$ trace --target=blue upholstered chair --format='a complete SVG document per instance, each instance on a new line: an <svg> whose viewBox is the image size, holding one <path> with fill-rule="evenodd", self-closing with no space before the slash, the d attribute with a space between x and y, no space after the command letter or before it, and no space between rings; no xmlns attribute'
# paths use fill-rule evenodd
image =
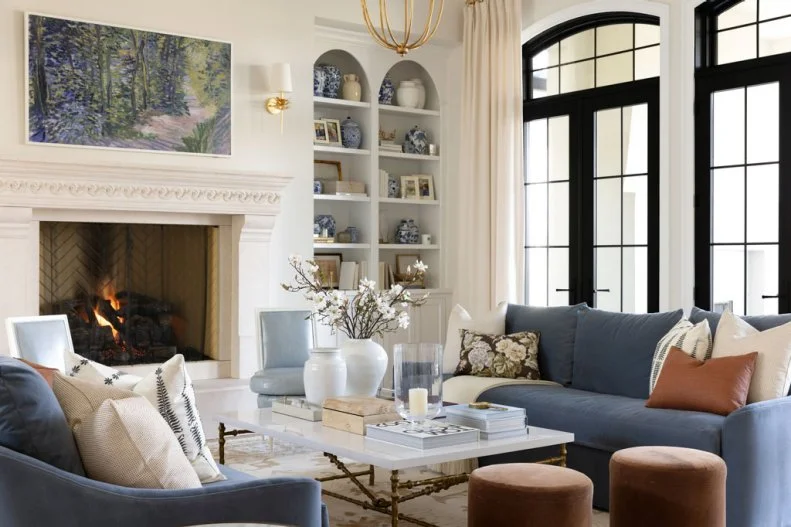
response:
<svg viewBox="0 0 791 527"><path fill-rule="evenodd" d="M95 481L86 477L71 431L53 392L41 376L28 366L12 358L0 356L0 527L26 527L56 525L60 527L107 526L120 527L175 527L189 525L225 523L266 523L304 527L329 527L327 511L321 501L321 485L311 478L281 477L261 479L221 466L227 480L188 490L135 489Z"/></svg>
<svg viewBox="0 0 791 527"><path fill-rule="evenodd" d="M262 359L262 369L251 378L250 385L252 391L258 394L258 408L270 407L273 401L279 397L288 396L304 396L303 368L315 343L315 334L310 310L272 310L262 309L257 312L257 321L260 351Z"/></svg>
<svg viewBox="0 0 791 527"><path fill-rule="evenodd" d="M47 367L56 368L63 373L65 367L64 356L65 351L73 351L73 345L67 317L66 315L49 315L45 316L17 317L6 318L6 328L11 356L24 359Z"/></svg>

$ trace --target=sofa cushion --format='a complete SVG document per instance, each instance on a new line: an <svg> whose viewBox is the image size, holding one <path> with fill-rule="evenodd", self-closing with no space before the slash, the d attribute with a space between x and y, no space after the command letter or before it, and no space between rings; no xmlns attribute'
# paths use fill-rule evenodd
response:
<svg viewBox="0 0 791 527"><path fill-rule="evenodd" d="M718 454L721 449L721 431L726 417L708 413L689 411L646 408L643 400L615 395L599 394L575 389L549 386L523 386L498 387L484 392L478 400L525 408L529 425L575 433L575 444L612 452L628 447L658 445L694 448Z"/></svg>
<svg viewBox="0 0 791 527"><path fill-rule="evenodd" d="M509 305L506 313L505 324L505 332L509 334L524 331L535 331L540 333L538 363L542 379L568 385L572 383L572 375L575 339L577 324L577 313L588 310L587 305L583 303L574 306L554 307L538 307L518 305Z"/></svg>
<svg viewBox="0 0 791 527"><path fill-rule="evenodd" d="M765 315L747 316L739 317L759 331L763 331L791 322L791 314L785 314L781 315ZM689 319L692 323L697 323L703 320L708 320L712 335L716 337L716 330L722 315L721 313L716 313L693 307L690 314Z"/></svg>
<svg viewBox="0 0 791 527"><path fill-rule="evenodd" d="M58 468L81 476L85 474L74 439L63 412L52 390L42 376L29 366L16 359L0 356L0 445L40 460Z"/></svg>
<svg viewBox="0 0 791 527"><path fill-rule="evenodd" d="M646 399L649 393L651 367L654 353L659 341L683 316L683 310L662 313L644 314L625 314L592 309L579 312L574 348L572 387L582 390Z"/></svg>

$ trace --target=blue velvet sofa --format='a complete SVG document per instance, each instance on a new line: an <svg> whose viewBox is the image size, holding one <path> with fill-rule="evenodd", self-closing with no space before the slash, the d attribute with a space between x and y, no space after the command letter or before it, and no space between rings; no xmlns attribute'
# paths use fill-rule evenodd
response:
<svg viewBox="0 0 791 527"><path fill-rule="evenodd" d="M70 429L51 389L37 372L15 359L0 356L0 527L27 527L53 525L60 527L106 526L111 527L175 527L219 523L270 523L303 527L329 527L328 514L321 500L320 483L308 478L280 478L258 479L224 466L220 467L227 480L188 490L159 490L126 488L95 481L86 477Z"/></svg>
<svg viewBox="0 0 791 527"><path fill-rule="evenodd" d="M681 311L644 315L619 314L590 309L584 305L558 308L540 308L510 305L506 317L506 333L537 329L541 332L539 362L543 378L557 382L560 386L515 385L492 388L482 393L477 400L526 408L530 425L567 431L575 434L575 441L568 449L568 465L588 475L594 481L594 506L607 510L609 502L609 459L616 450L636 446L663 445L700 449L720 455L727 463L727 526L732 527L775 527L791 525L791 502L788 498L791 479L791 397L750 404L725 417L709 413L646 408L651 362L657 341L683 316ZM557 454L551 448L480 459L480 465L505 462L532 461ZM762 330L791 321L791 316L745 317L757 329ZM694 308L689 319L696 323L706 318L715 333L719 315Z"/></svg>

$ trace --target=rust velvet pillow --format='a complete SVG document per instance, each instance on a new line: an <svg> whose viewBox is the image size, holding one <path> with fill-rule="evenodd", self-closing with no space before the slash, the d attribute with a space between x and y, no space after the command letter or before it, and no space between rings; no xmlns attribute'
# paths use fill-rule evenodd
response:
<svg viewBox="0 0 791 527"><path fill-rule="evenodd" d="M745 405L758 353L754 352L744 355L718 358L702 361L689 356L678 348L672 347L667 357L654 389L646 403L646 407L698 411L727 415Z"/></svg>
<svg viewBox="0 0 791 527"><path fill-rule="evenodd" d="M51 388L53 384L54 375L59 371L55 368L51 368L32 362L19 358L19 360L30 366L38 372L46 381Z"/></svg>

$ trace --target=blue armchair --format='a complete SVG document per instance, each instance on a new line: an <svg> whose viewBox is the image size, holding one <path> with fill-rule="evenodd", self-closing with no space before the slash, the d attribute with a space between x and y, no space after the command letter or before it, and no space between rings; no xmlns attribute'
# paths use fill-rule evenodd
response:
<svg viewBox="0 0 791 527"><path fill-rule="evenodd" d="M259 342L262 359L262 369L253 375L250 381L251 390L258 394L258 408L271 407L272 401L283 396L304 396L303 368L305 363L309 358L310 350L314 345L314 329L310 310L272 310L262 309L257 312L257 323L259 331Z"/></svg>
<svg viewBox="0 0 791 527"><path fill-rule="evenodd" d="M126 488L91 480L54 467L46 463L0 446L0 525L7 527L27 527L49 525L64 527L104 526L111 527L176 527L212 523L271 523L304 527L329 527L328 513L321 501L320 483L308 478L280 478L258 479L223 466L221 470L229 479L192 490L159 490Z"/></svg>

